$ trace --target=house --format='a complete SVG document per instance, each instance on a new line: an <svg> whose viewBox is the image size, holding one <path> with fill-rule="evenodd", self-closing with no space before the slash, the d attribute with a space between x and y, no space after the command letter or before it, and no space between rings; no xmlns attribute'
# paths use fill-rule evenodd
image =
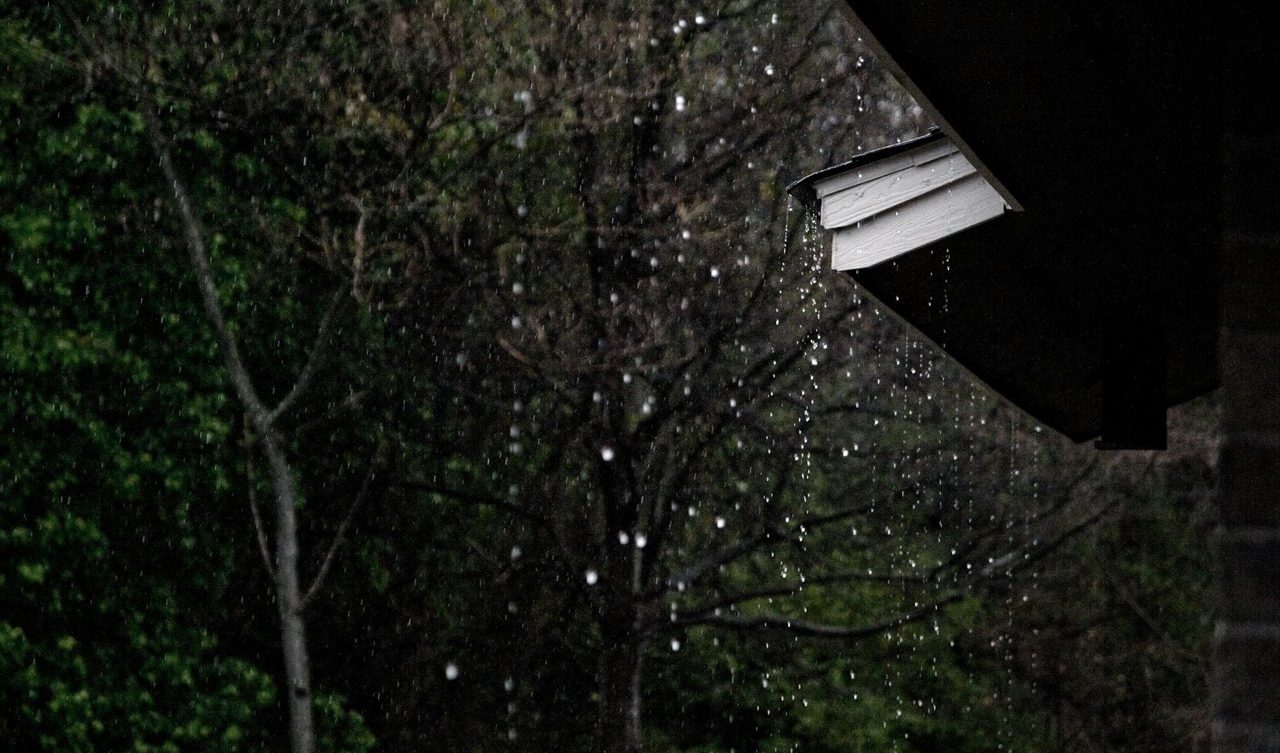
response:
<svg viewBox="0 0 1280 753"><path fill-rule="evenodd" d="M1267 95L1280 48L1264 10L1240 5L1225 9L1178 1L1157 6L1134 2L981 0L960 4L926 0L850 0L839 3L863 38L936 123L938 130L813 174L790 187L830 231L833 266L1010 401L1077 442L1100 436L1099 447L1118 449L1162 449L1165 408L1222 386L1220 524L1214 539L1220 565L1220 598L1214 637L1214 751L1280 751L1280 364L1280 130Z"/></svg>

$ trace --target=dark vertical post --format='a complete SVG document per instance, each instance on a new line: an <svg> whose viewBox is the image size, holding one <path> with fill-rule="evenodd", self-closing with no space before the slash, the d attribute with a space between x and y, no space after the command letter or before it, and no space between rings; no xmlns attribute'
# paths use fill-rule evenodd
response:
<svg viewBox="0 0 1280 753"><path fill-rule="evenodd" d="M1219 513L1216 547L1220 572L1219 604L1214 636L1213 705L1213 750L1217 753L1277 753L1280 749L1280 193L1276 182L1280 172L1280 123L1269 113L1277 54L1273 28L1251 13L1237 9L1224 30L1223 233L1220 262L1220 371L1223 405Z"/></svg>

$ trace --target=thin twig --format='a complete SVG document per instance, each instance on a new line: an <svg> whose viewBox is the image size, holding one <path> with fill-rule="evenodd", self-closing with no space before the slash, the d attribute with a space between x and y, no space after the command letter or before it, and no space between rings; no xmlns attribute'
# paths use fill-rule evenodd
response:
<svg viewBox="0 0 1280 753"><path fill-rule="evenodd" d="M397 486L410 490L438 495L443 498L466 503L491 507L544 526L550 526L550 521L541 515L515 503L490 495L454 489L443 485L415 479L401 479L395 482Z"/></svg>
<svg viewBox="0 0 1280 753"><path fill-rule="evenodd" d="M917 574L894 572L880 574L864 571L850 571L807 577L801 581L795 581L771 587L742 592L731 593L713 602L684 610L682 614L692 616L710 614L751 601L763 599L790 596L811 588L851 583L897 584L901 585L918 584L922 586L935 582L934 578L924 573Z"/></svg>
<svg viewBox="0 0 1280 753"><path fill-rule="evenodd" d="M874 637L886 632L924 619L939 612L943 607L961 599L967 594L963 591L953 591L936 601L874 623L856 626L844 626L797 619L774 614L732 615L704 615L677 620L671 624L677 626L706 625L742 631L779 631L807 637L855 640Z"/></svg>
<svg viewBox="0 0 1280 753"><path fill-rule="evenodd" d="M352 264L351 291L354 298L362 303L368 302L360 291L360 287L366 254L366 241L365 228L369 212L362 202L356 197L350 195L348 198L357 209L359 216L353 234L353 241L354 251Z"/></svg>
<svg viewBox="0 0 1280 753"><path fill-rule="evenodd" d="M344 297L345 285L336 289L322 318L306 362L293 386L286 395L268 415L268 422L274 422L287 413L307 390L317 369L326 355L329 336L336 313Z"/></svg>
<svg viewBox="0 0 1280 753"><path fill-rule="evenodd" d="M809 516L783 528L766 523L755 535L742 539L714 552L667 578L666 584L668 589L680 589L688 586L696 579L710 570L730 563L769 543L781 543L803 534L809 529L851 518L864 513L880 505L888 505L914 487L909 486L891 493L877 502L859 504L830 513Z"/></svg>
<svg viewBox="0 0 1280 753"><path fill-rule="evenodd" d="M248 500L257 541L263 564L273 583L275 579L275 569L273 565L267 535L257 502L253 440L246 421L245 432L246 469Z"/></svg>
<svg viewBox="0 0 1280 753"><path fill-rule="evenodd" d="M366 498L379 469L384 461L386 446L380 443L370 462L368 471L346 515L338 528L322 562L321 566L311 584L302 597L301 603L304 608L320 589L332 565L337 551L345 539L346 533L356 514Z"/></svg>

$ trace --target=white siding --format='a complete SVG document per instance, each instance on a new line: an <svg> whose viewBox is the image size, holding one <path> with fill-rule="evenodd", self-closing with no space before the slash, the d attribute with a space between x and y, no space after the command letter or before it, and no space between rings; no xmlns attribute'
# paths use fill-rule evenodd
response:
<svg viewBox="0 0 1280 753"><path fill-rule="evenodd" d="M890 210L858 223L836 229L833 241L833 268L839 270L859 269L868 267L920 248L1002 214L1006 208L1003 198L979 175L971 172L967 177L908 201Z"/></svg>
<svg viewBox="0 0 1280 753"><path fill-rule="evenodd" d="M898 154L825 179L815 185L823 228L834 231L832 264L836 270L860 269L894 258L1001 215L1008 208L1003 198L952 144L943 139L903 154Z"/></svg>

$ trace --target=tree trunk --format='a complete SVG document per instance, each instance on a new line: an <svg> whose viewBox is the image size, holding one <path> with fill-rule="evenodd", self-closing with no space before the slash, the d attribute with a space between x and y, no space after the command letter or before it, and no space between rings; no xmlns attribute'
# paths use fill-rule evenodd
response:
<svg viewBox="0 0 1280 753"><path fill-rule="evenodd" d="M641 676L644 642L632 623L612 629L603 629L598 674L599 706L597 750L603 753L638 753L640 749L641 719Z"/></svg>
<svg viewBox="0 0 1280 753"><path fill-rule="evenodd" d="M261 401L241 355L235 336L227 326L201 228L185 185L173 165L166 138L154 111L144 108L144 116L155 151L179 213L189 256L196 276L206 317L214 331L234 390L260 437L262 449L268 463L276 500L277 523L275 563L275 590L281 620L282 644L287 686L291 753L314 753L315 741L302 594L298 574L298 546L296 519L297 490L292 471L279 436L272 424L274 417ZM278 409L282 411L297 394L292 393ZM294 388L299 391L305 386L305 375Z"/></svg>
<svg viewBox="0 0 1280 753"><path fill-rule="evenodd" d="M276 525L275 588L280 617L284 665L287 685L291 753L315 753L315 739L309 673L309 659L306 642L302 592L298 572L298 558L299 548L295 513L297 497L292 471L273 432L268 428L262 439L263 450L268 460L276 499L277 521Z"/></svg>

